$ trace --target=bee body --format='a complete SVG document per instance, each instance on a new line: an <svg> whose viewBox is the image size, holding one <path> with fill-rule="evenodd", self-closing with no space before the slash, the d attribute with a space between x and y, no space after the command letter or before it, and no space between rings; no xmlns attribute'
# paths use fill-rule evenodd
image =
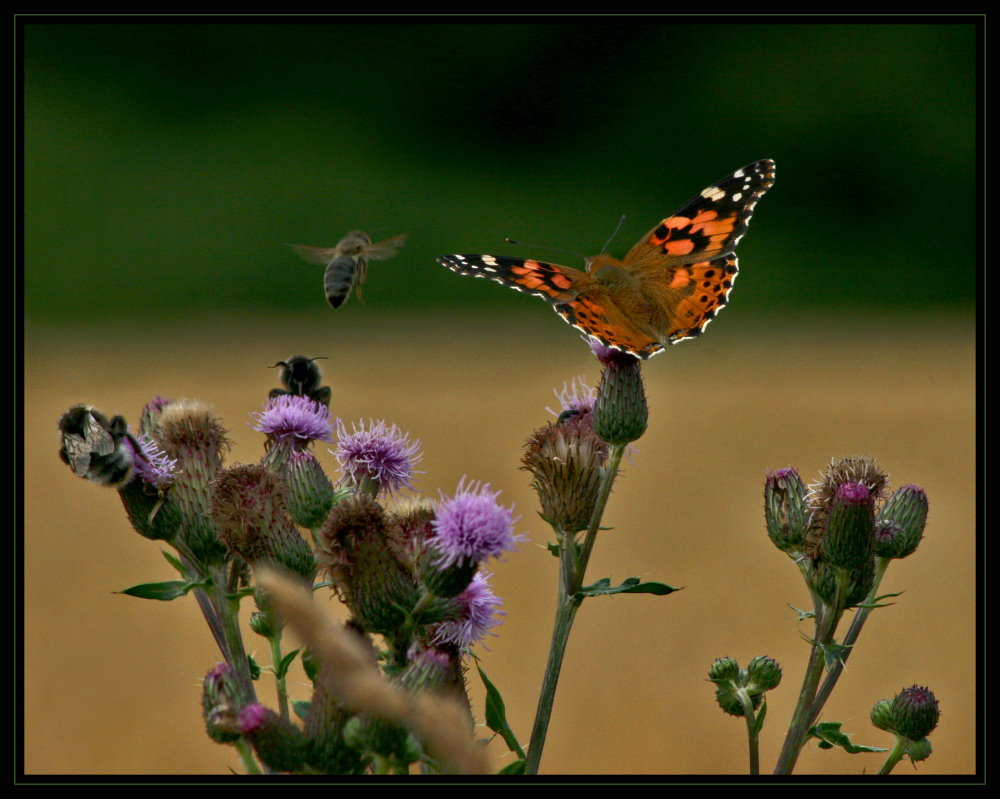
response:
<svg viewBox="0 0 1000 799"><path fill-rule="evenodd" d="M289 357L286 361L279 361L271 367L282 367L280 378L283 388L276 388L271 390L268 397L272 398L286 394L306 396L315 402L328 406L331 398L331 390L329 386L321 386L322 373L315 361L326 357L319 356L312 358L301 355Z"/></svg>
<svg viewBox="0 0 1000 799"><path fill-rule="evenodd" d="M289 245L303 260L324 265L324 290L328 303L335 309L340 307L347 301L353 288L362 303L362 288L366 281L369 261L389 258L396 254L397 248L405 243L406 233L373 244L370 237L362 231L351 231L335 247L327 248L298 245Z"/></svg>
<svg viewBox="0 0 1000 799"><path fill-rule="evenodd" d="M63 415L59 423L61 434L60 458L79 476L110 487L120 488L130 481L134 473L133 465L135 454L142 450L128 431L125 419L119 415L109 420L92 406L77 404Z"/></svg>

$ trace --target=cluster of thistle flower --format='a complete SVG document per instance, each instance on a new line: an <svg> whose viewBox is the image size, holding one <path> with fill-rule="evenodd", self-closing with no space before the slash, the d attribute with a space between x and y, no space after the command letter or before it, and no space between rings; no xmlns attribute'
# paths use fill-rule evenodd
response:
<svg viewBox="0 0 1000 799"><path fill-rule="evenodd" d="M280 654L281 620L275 615L264 592L254 586L254 572L261 567L281 569L311 590L329 585L352 614L347 626L367 646L387 677L409 692L434 691L458 697L467 705L463 657L499 623L500 603L480 566L515 546L514 516L487 484L460 482L456 492L433 503L400 496L401 489L411 488L420 444L382 420L347 427L338 421L335 454L343 478L334 486L311 449L314 442L333 442L328 388L321 386L316 360L298 356L282 363L284 388L272 391L263 411L255 414L255 429L266 435L266 452L259 463L223 466L227 434L209 406L197 401L153 399L143 410L136 436L120 416L110 420L90 406L76 406L61 418L62 458L78 475L117 488L131 524L141 535L173 545L179 557L167 557L186 580L137 587L126 593L160 599L193 593L225 659L204 678L203 709L209 735L216 741L235 744L249 767L246 743L269 772L361 773L376 763L380 769L402 769L424 757L419 743L402 727L346 710L317 677L322 666L303 653L303 663L315 686L311 702L291 704L304 723L302 729L291 719L282 679L296 653ZM270 640L279 687L280 713L257 702L254 685L260 669L245 653L237 619L240 596L253 595L258 610L250 618L251 629ZM313 547L300 534L299 527L309 529ZM307 381L295 381L295 370L305 370ZM319 571L328 582L313 586Z"/></svg>
<svg viewBox="0 0 1000 799"><path fill-rule="evenodd" d="M855 645L866 618L879 604L878 587L891 561L912 555L922 538L929 508L926 493L916 485L905 485L887 497L888 477L870 457L834 458L817 482L807 487L796 470L790 467L771 472L765 480L764 506L767 531L771 541L797 563L815 604L812 612L801 616L814 618L816 627L810 664L777 773L789 772L800 748L808 737L819 737L822 746L839 745L850 751L885 751L851 745L839 731L839 723L814 724ZM892 700L880 700L871 714L876 727L896 733L898 743L887 769L904 753L915 761L929 756L930 746L925 738L938 722L937 701L928 689L912 686ZM776 662L764 656L753 659L744 671L732 658L721 658L712 665L708 677L716 686L716 700L725 713L750 719L763 702L765 692L778 686L782 671ZM839 643L834 636L843 612L855 608L854 620ZM825 665L827 674L821 685L819 680Z"/></svg>

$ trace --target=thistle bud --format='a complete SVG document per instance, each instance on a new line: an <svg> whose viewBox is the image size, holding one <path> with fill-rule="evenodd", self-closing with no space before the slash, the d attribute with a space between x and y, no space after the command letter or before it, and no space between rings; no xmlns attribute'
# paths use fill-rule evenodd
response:
<svg viewBox="0 0 1000 799"><path fill-rule="evenodd" d="M901 558L906 557L914 552L922 538L928 511L928 500L925 492L917 486L911 484L898 489L881 509L878 515L876 549L878 556L890 558Z"/></svg>
<svg viewBox="0 0 1000 799"><path fill-rule="evenodd" d="M316 570L315 560L309 547L301 537L285 510L284 487L279 477L261 465L236 465L225 470L216 482L211 509L211 517L227 547L252 565L258 562L273 562L298 575L311 584Z"/></svg>
<svg viewBox="0 0 1000 799"><path fill-rule="evenodd" d="M539 496L542 518L556 529L564 532L575 533L589 527L599 492L602 475L601 470L608 457L608 445L594 431L593 415L588 411L574 411L572 415L564 420L538 429L526 443L522 468L531 472L534 478L531 484Z"/></svg>
<svg viewBox="0 0 1000 799"><path fill-rule="evenodd" d="M870 718L873 725L879 729L890 732L895 732L893 725L893 701L889 699L880 699L872 708L870 714Z"/></svg>
<svg viewBox="0 0 1000 799"><path fill-rule="evenodd" d="M221 743L229 743L239 739L242 733L238 721L238 716L241 704L239 697L240 693L237 680L231 667L225 663L219 663L206 675L203 685L203 696L202 700L203 714L208 734L215 741Z"/></svg>
<svg viewBox="0 0 1000 799"><path fill-rule="evenodd" d="M238 720L240 731L250 741L261 762L274 771L291 772L299 770L305 761L306 751L306 742L304 734L296 726L273 711L258 703L252 703L243 708L239 714Z"/></svg>
<svg viewBox="0 0 1000 799"><path fill-rule="evenodd" d="M305 724L305 733L307 741L306 763L323 774L361 774L368 762L353 748L346 743L344 736L344 729L351 716L341 703L329 693L324 680L318 680L315 685Z"/></svg>
<svg viewBox="0 0 1000 799"><path fill-rule="evenodd" d="M938 724L940 713L935 695L927 688L915 685L901 691L892 701L892 725L895 732L913 741L919 741L931 733Z"/></svg>
<svg viewBox="0 0 1000 799"><path fill-rule="evenodd" d="M189 400L178 400L148 414L146 422L152 429L151 434L167 455L176 461L175 479L170 492L178 504L183 520L179 534L195 555L204 563L223 563L226 559L226 550L207 516L212 496L211 486L222 467L222 453L230 446L225 430L211 408L205 403Z"/></svg>
<svg viewBox="0 0 1000 799"><path fill-rule="evenodd" d="M289 457L284 472L287 504L290 515L297 525L311 529L315 529L321 526L334 503L335 497L333 486L315 456L307 450L293 452Z"/></svg>
<svg viewBox="0 0 1000 799"><path fill-rule="evenodd" d="M874 583L875 574L874 557L855 569L850 570L846 593L842 599L845 607L851 607L863 602L867 597ZM827 605L831 605L836 601L838 581L837 568L825 560L821 559L815 562L811 580L813 587Z"/></svg>
<svg viewBox="0 0 1000 799"><path fill-rule="evenodd" d="M130 523L139 534L148 539L171 541L180 529L183 519L178 503L170 493L163 494L153 489L141 480L133 480L118 491Z"/></svg>
<svg viewBox="0 0 1000 799"><path fill-rule="evenodd" d="M806 533L809 527L810 515L807 499L807 489L795 468L788 467L769 473L765 481L764 502L765 517L768 534L775 546L786 553L801 552L804 546Z"/></svg>
<svg viewBox="0 0 1000 799"><path fill-rule="evenodd" d="M639 359L627 353L598 345L591 347L605 366L593 411L594 429L598 436L609 444L622 445L630 443L643 435L648 424L648 408L642 379Z"/></svg>
<svg viewBox="0 0 1000 799"><path fill-rule="evenodd" d="M872 559L874 552L874 505L871 493L863 483L847 482L840 485L829 508L822 545L823 558L833 566L851 569L859 568Z"/></svg>
<svg viewBox="0 0 1000 799"><path fill-rule="evenodd" d="M929 758L932 752L932 746L930 740L926 738L915 740L907 739L905 746L905 752L912 762L918 762Z"/></svg>
<svg viewBox="0 0 1000 799"><path fill-rule="evenodd" d="M751 660L747 668L748 681L747 688L749 694L766 692L777 687L781 681L782 673L780 665L772 658L765 656L759 656Z"/></svg>
<svg viewBox="0 0 1000 799"><path fill-rule="evenodd" d="M374 499L365 494L358 494L339 503L330 512L318 536L320 565L330 577L335 589L354 614L360 624L369 632L393 633L403 624L422 593L414 578L407 560L407 544L397 538L398 531L391 527L383 509Z"/></svg>
<svg viewBox="0 0 1000 799"><path fill-rule="evenodd" d="M715 660L710 668L708 678L712 682L726 681L734 683L738 682L740 670L737 661L729 657L725 657Z"/></svg>

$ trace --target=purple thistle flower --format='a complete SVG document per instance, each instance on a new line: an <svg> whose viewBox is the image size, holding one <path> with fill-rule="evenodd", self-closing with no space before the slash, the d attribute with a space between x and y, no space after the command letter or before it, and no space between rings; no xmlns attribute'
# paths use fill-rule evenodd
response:
<svg viewBox="0 0 1000 799"><path fill-rule="evenodd" d="M433 639L434 644L450 643L466 649L483 640L487 634L495 636L491 629L502 623L501 617L506 615L506 611L498 610L503 601L494 594L487 581L491 575L480 572L475 575L467 588L455 598L465 608L462 617L453 621L443 622L436 627Z"/></svg>
<svg viewBox="0 0 1000 799"><path fill-rule="evenodd" d="M391 495L404 487L413 489L412 477L415 473L414 466L422 460L419 440L413 441L395 425L389 426L382 420L369 420L367 427L365 423L355 424L352 431L348 432L347 427L338 421L338 442L335 454L345 475L358 487L369 480L377 482L379 490Z"/></svg>
<svg viewBox="0 0 1000 799"><path fill-rule="evenodd" d="M177 460L169 457L148 434L142 434L136 437L126 437L123 441L132 454L133 467L137 476L145 483L157 489L164 487L173 481ZM137 452L132 440L140 446Z"/></svg>
<svg viewBox="0 0 1000 799"><path fill-rule="evenodd" d="M285 394L268 399L263 412L250 413L258 420L256 424L252 425L255 430L273 436L275 440L293 440L306 441L315 440L332 441L332 436L329 409L305 396Z"/></svg>
<svg viewBox="0 0 1000 799"><path fill-rule="evenodd" d="M553 390L559 402L560 411L555 411L546 407L547 411L557 417L568 411L572 411L576 414L593 412L597 394L596 389L590 386L580 377L576 377L568 384L564 383L562 391Z"/></svg>
<svg viewBox="0 0 1000 799"><path fill-rule="evenodd" d="M436 535L430 540L440 554L438 568L481 561L491 557L499 557L504 550L512 550L517 541L524 540L522 536L515 536L513 532L514 523L521 517L513 517L513 504L508 508L500 506L496 500L500 492L490 492L489 484L471 483L466 487L464 476L459 482L454 498L447 498L443 495L436 512L436 519L431 523Z"/></svg>

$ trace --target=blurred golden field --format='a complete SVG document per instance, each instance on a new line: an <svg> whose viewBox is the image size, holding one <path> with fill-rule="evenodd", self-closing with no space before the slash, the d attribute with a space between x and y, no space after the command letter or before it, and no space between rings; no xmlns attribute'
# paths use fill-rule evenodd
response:
<svg viewBox="0 0 1000 799"><path fill-rule="evenodd" d="M745 775L745 725L719 711L705 673L715 657L771 655L785 668L783 684L769 695L761 752L762 770L770 772L780 748L808 657L807 627L789 608L809 601L797 568L768 541L762 518L762 487L766 470L794 464L808 481L834 456L870 453L890 473L894 487L913 482L926 489L931 506L926 538L913 556L890 567L882 588L903 595L872 616L822 718L842 722L857 744L891 746L891 738L867 720L872 703L916 683L933 689L943 711L930 758L915 770L905 761L895 773L930 776L976 772L976 501L975 332L972 317L924 315L882 322L867 315L736 320L724 317L702 339L675 347L644 365L651 421L613 493L587 578L638 576L684 588L669 596L629 595L587 600L576 618L542 763L542 774ZM278 378L267 366L292 354L320 355L336 418L384 418L423 442L418 488L425 494L452 493L462 475L491 483L521 516L517 529L531 540L490 568L508 616L479 654L483 668L504 695L512 728L527 743L551 632L557 571L526 471L519 471L522 442L557 406L552 391L578 375L595 385L600 367L577 335L537 302L522 314L391 316L356 303L341 312L285 319L206 319L154 329L102 325L86 330L28 325L25 344L24 770L28 775L157 774L226 775L241 768L234 751L207 739L200 714L201 677L220 659L192 597L162 604L113 593L138 583L175 579L159 548L130 530L115 492L78 479L58 459L57 419L72 403L85 402L137 424L140 408L153 396L198 398L213 403L234 441L228 463L256 461L263 441L248 425ZM883 757L807 746L796 774L871 775ZM484 692L474 668L467 676L479 722ZM257 687L261 701L274 706L273 683L265 673ZM265 640L247 632L248 648L267 664ZM297 698L309 698L297 664L290 677ZM490 746L497 768L509 762L499 741ZM316 452L334 476L335 460L321 445Z"/></svg>

